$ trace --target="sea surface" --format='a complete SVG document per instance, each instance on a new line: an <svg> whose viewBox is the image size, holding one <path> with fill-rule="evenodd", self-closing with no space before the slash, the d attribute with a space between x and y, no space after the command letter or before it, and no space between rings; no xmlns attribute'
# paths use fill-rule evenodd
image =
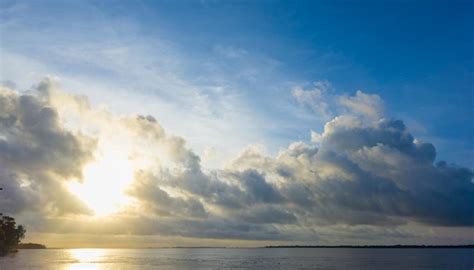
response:
<svg viewBox="0 0 474 270"><path fill-rule="evenodd" d="M56 249L34 250L22 250L11 256L0 258L0 270L29 269L93 270L106 269L119 270L146 269L398 269L459 269L474 270L474 249L379 249L375 248L359 249L337 248L280 248L276 249L254 248L164 248L162 249Z"/></svg>

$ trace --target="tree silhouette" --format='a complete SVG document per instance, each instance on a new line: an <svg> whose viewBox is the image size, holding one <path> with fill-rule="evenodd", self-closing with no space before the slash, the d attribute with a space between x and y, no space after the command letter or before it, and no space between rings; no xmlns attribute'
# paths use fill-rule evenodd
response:
<svg viewBox="0 0 474 270"><path fill-rule="evenodd" d="M14 218L8 216L4 216L4 215L0 213L0 256L3 256L14 250L15 250L16 246L20 243L20 240L24 238L26 231L22 225L17 226ZM1 187L0 190L4 190Z"/></svg>
<svg viewBox="0 0 474 270"><path fill-rule="evenodd" d="M0 255L3 256L14 250L19 243L22 238L24 238L26 231L22 225L16 225L14 218L7 216L2 216L0 220Z"/></svg>

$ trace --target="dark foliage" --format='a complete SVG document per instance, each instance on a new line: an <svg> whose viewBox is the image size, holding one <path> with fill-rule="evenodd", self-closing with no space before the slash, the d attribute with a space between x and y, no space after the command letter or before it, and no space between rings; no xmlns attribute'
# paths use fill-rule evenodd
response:
<svg viewBox="0 0 474 270"><path fill-rule="evenodd" d="M7 216L0 216L0 256L3 256L15 250L21 239L24 238L26 231L22 225L17 226L14 218Z"/></svg>

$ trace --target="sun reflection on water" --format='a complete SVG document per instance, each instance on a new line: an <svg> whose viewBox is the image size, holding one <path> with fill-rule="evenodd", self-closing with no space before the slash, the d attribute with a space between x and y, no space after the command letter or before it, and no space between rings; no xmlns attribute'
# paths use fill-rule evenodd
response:
<svg viewBox="0 0 474 270"><path fill-rule="evenodd" d="M98 270L102 269L101 265L101 258L103 258L107 251L103 249L73 249L69 250L70 256L76 261L70 265L69 264L68 270Z"/></svg>

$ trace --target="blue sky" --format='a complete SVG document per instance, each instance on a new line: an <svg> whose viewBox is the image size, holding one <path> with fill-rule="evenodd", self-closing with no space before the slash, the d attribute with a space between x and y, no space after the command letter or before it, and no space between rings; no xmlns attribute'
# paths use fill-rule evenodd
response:
<svg viewBox="0 0 474 270"><path fill-rule="evenodd" d="M175 85L165 86L172 78L183 87L195 87L214 106L224 106L222 99L231 99L239 115L253 113L248 121L259 120L249 132L262 133L242 140L239 145L266 142L270 151L286 146L291 140L307 140L309 129L321 131L324 121L318 121L317 116L303 117L296 115L291 90L296 85L309 86L315 81L328 80L336 93L353 93L357 90L378 94L385 102L389 116L405 120L417 137L435 143L441 158L472 166L472 125L473 83L472 2L439 3L427 2L383 1L375 5L371 2L351 1L344 2L314 1L283 2L265 1L254 2L218 1L2 1L2 28L3 80L9 80L24 88L36 83L45 73L63 78L62 85L73 91L83 91L70 81L84 81L80 77L92 78L102 84L95 92L113 92L120 87L126 96L134 94L157 96L179 107L184 105L181 95L186 95ZM31 77L15 81L18 71L8 65L11 55L26 58L21 72L30 71ZM170 122L177 121L162 119L172 130L181 135L190 135ZM113 109L124 110L110 101L110 95L104 94L96 100L107 102ZM129 69L149 72L151 77L137 75L128 77ZM218 118L230 108L224 108L206 111ZM253 123L241 123L248 128Z"/></svg>

